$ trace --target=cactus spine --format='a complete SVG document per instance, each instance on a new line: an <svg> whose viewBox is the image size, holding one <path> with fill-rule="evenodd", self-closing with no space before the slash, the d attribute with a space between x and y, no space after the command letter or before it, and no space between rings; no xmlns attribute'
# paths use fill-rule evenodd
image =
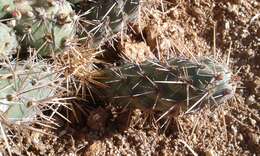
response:
<svg viewBox="0 0 260 156"><path fill-rule="evenodd" d="M18 45L16 38L16 36L12 28L10 28L6 25L2 23L0 23L0 58L8 57L9 56L15 53L16 52L16 48Z"/></svg>
<svg viewBox="0 0 260 156"><path fill-rule="evenodd" d="M0 114L8 121L13 122L17 122L21 123L25 122L29 123L34 121L37 115L42 116L42 112L47 109L50 109L53 97L54 98L60 81L55 72L42 61L36 63L31 61L27 62L20 62L16 64L2 64L2 67L0 69L0 106Z"/></svg>
<svg viewBox="0 0 260 156"><path fill-rule="evenodd" d="M102 99L116 106L123 107L127 106L134 108L138 108L142 110L151 110L165 112L169 110L176 105L184 106L183 109L187 111L197 108L203 101L210 100L222 102L232 96L236 88L232 83L231 76L231 72L223 65L215 61L208 58L198 60L198 63L189 60L181 59L171 59L166 62L168 63L151 62L147 62L140 65L134 64L129 64L116 68L103 70L98 74L97 79L105 85L101 89L97 89L97 95Z"/></svg>
<svg viewBox="0 0 260 156"><path fill-rule="evenodd" d="M42 56L47 56L51 54L61 50L65 47L66 41L74 37L76 31L75 24L75 15L73 10L68 2L63 0L57 1L33 1L33 3L29 6L33 8L33 11L29 11L17 21L17 24L15 28L17 30L17 34L21 36L22 42L22 46L26 51L29 46L34 48L38 50L38 54Z"/></svg>
<svg viewBox="0 0 260 156"><path fill-rule="evenodd" d="M93 38L94 46L99 46L102 42L107 40L109 39L115 34L122 31L122 28L126 26L128 22L132 22L136 20L138 16L138 12L139 0L117 0L119 1L111 0L98 0L94 1L82 0L70 0L70 2L74 3L77 9L81 11L86 11L85 15L83 17L87 22L83 23L84 27L84 31L86 31L87 35L92 34Z"/></svg>

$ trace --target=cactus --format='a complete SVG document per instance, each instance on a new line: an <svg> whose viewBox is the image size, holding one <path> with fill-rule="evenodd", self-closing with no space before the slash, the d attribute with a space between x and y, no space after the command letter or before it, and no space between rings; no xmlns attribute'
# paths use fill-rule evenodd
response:
<svg viewBox="0 0 260 156"><path fill-rule="evenodd" d="M7 15L8 14L12 14L12 12L17 11L19 11L20 15L23 15L28 16L28 12L29 13L33 11L33 8L31 7L32 1L26 0L0 0L0 10L1 8L0 14L0 18L1 18Z"/></svg>
<svg viewBox="0 0 260 156"><path fill-rule="evenodd" d="M0 73L1 77L0 78L0 115L4 117L8 121L14 123L31 123L35 120L37 115L41 116L43 115L43 111L51 108L52 99L55 98L55 94L57 90L60 80L57 75L47 64L42 61L36 63L31 61L27 62L20 62L16 64L1 64Z"/></svg>
<svg viewBox="0 0 260 156"><path fill-rule="evenodd" d="M0 0L0 18L2 18L9 12L14 9L14 4L13 0Z"/></svg>
<svg viewBox="0 0 260 156"><path fill-rule="evenodd" d="M19 18L15 27L19 36L21 36L22 41L22 45L21 45L23 49L27 50L28 46L32 47L38 50L38 54L43 57L50 55L55 52L57 52L64 48L67 40L71 39L75 34L76 30L74 21L75 19L75 15L70 5L67 1L62 0L58 1L33 1L30 6L32 7L34 11L26 14L28 16L22 16L20 20Z"/></svg>
<svg viewBox="0 0 260 156"><path fill-rule="evenodd" d="M76 8L82 12L82 11L86 11L85 15L83 17L87 22L83 22L84 28L84 32L85 30L87 34L93 34L93 42L94 47L99 45L101 42L105 41L115 34L121 31L122 31L123 25L124 27L127 23L132 22L137 19L138 13L139 0L117 0L119 1L111 0L98 0L94 1L84 0L70 0L71 2L75 4Z"/></svg>
<svg viewBox="0 0 260 156"><path fill-rule="evenodd" d="M15 50L18 45L16 38L16 36L12 28L10 28L6 25L2 23L0 23L0 58L8 57L16 52Z"/></svg>
<svg viewBox="0 0 260 156"><path fill-rule="evenodd" d="M103 83L102 87L97 87L93 89L98 96L104 101L120 108L124 108L126 106L143 110L152 110L162 112L166 112L177 105L181 106L182 110L189 112L199 107L203 101L211 100L214 102L218 101L220 103L234 95L235 87L232 82L231 73L227 67L209 58L204 58L196 62L183 59L171 59L166 62L168 63L150 62L146 62L140 65L134 64L127 64L121 67L110 69L101 70L96 76L96 80Z"/></svg>

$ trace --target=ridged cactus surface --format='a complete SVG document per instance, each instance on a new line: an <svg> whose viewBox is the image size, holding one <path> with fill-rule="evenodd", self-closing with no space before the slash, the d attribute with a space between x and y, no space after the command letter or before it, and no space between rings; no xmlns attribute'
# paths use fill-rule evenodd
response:
<svg viewBox="0 0 260 156"><path fill-rule="evenodd" d="M17 49L18 44L15 33L14 33L13 29L2 23L0 23L0 58L8 57L9 56L15 53L16 51L16 47Z"/></svg>
<svg viewBox="0 0 260 156"><path fill-rule="evenodd" d="M7 121L14 122L27 122L29 123L34 121L36 115L41 115L43 111L47 109L51 102L51 100L55 94L57 87L55 84L57 81L57 75L43 62L34 63L34 62L27 63L21 62L17 64L2 64L2 67L0 69L0 113Z"/></svg>
<svg viewBox="0 0 260 156"><path fill-rule="evenodd" d="M176 105L184 106L184 110L189 111L199 107L201 103L211 99L214 105L214 101L222 102L233 95L235 89L232 83L231 74L232 74L227 67L209 58L202 59L197 62L184 59L178 59L174 58L167 61L167 63L151 62L147 62L140 65L134 64L128 64L118 68L103 70L100 74L97 79L101 81L106 87L103 86L103 89L97 89L99 97L111 104L121 107L128 106L134 108L138 108L142 110L152 110L166 112Z"/></svg>
<svg viewBox="0 0 260 156"><path fill-rule="evenodd" d="M95 47L96 46L98 46L101 41L109 38L113 35L123 30L122 28L126 26L128 22L132 22L136 20L138 16L139 0L99 0L92 1L88 0L75 0L77 1L72 0L71 2L75 4L75 5L81 12L86 11L85 15L82 17L87 21L84 23L85 27L84 28L88 33L93 34Z"/></svg>

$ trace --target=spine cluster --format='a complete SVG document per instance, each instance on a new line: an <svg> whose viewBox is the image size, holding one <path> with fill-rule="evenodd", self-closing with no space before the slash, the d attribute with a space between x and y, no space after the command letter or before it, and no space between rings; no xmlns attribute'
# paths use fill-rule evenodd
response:
<svg viewBox="0 0 260 156"><path fill-rule="evenodd" d="M27 61L23 61L18 63L1 64L0 73L0 114L7 120L12 122L25 123L27 122L30 123L36 120L36 116L44 118L43 111L55 109L55 100L57 100L57 92L61 90L59 85L61 84L62 80L54 70L43 61L37 62Z"/></svg>

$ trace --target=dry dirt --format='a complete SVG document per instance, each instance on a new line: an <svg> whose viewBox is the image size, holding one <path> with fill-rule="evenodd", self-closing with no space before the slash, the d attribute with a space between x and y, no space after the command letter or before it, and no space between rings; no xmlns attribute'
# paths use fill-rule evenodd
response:
<svg viewBox="0 0 260 156"><path fill-rule="evenodd" d="M19 132L24 136L19 147L23 149L23 153L19 153L18 149L12 151L17 151L17 155L84 155L88 156L93 155L201 155L209 156L226 155L260 155L260 102L259 98L260 72L259 68L260 56L260 3L256 0L180 0L148 0L142 4L140 15L140 20L125 34L122 42L118 43L114 43L115 51L129 59L141 62L148 58L156 57L160 59L171 57L183 56L188 57L199 57L205 55L213 55L217 58L225 60L230 59L229 62L232 69L240 78L235 97L228 102L220 105L213 109L205 108L193 114L177 117L172 120L166 129L155 126L147 122L142 125L143 114L137 109L131 117L131 125L127 128L120 126L120 121L113 121L105 123L105 127L95 130L91 126L62 130L58 132L59 138L43 135L36 132Z"/></svg>

